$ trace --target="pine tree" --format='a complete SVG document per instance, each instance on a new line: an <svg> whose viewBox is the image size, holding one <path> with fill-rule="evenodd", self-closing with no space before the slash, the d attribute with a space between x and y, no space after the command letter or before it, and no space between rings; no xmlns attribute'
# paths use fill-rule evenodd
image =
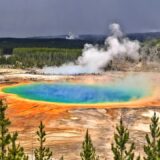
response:
<svg viewBox="0 0 160 160"><path fill-rule="evenodd" d="M146 155L147 156L143 158L146 160L160 160L160 127L158 125L159 119L156 115L156 113L154 113L153 117L151 119L150 131L150 135L148 134L146 134L146 143L147 143L144 147L144 151Z"/></svg>
<svg viewBox="0 0 160 160"><path fill-rule="evenodd" d="M51 160L52 154L52 153L48 147L47 149L44 145L44 143L46 140L45 135L46 137L46 133L44 129L45 127L42 122L40 122L39 129L37 132L38 140L40 144L39 148L35 149L34 153L35 155L35 160Z"/></svg>
<svg viewBox="0 0 160 160"><path fill-rule="evenodd" d="M127 149L129 138L129 132L127 128L126 129L124 125L122 120L121 118L119 126L118 124L116 128L116 133L114 135L114 141L115 141L113 145L113 142L111 146L114 157L114 160L134 160L134 151L135 147L134 143L131 143L130 147L129 145L129 149ZM141 158L139 157L136 159L138 160Z"/></svg>
<svg viewBox="0 0 160 160"><path fill-rule="evenodd" d="M23 147L21 147L19 143L17 146L16 142L18 137L18 133L17 132L13 133L13 134L10 139L11 139L11 144L8 149L8 153L7 160L28 160L28 156L25 155Z"/></svg>
<svg viewBox="0 0 160 160"><path fill-rule="evenodd" d="M10 135L8 129L8 128L10 124L10 122L8 118L6 118L5 113L5 112L7 108L7 104L2 100L0 100L0 160L4 160L6 159L7 151L7 146L9 145L10 141Z"/></svg>
<svg viewBox="0 0 160 160"><path fill-rule="evenodd" d="M99 158L100 157L96 156L96 152L94 146L93 146L91 138L89 134L88 130L86 131L85 140L83 141L82 148L82 152L80 154L82 160L98 160Z"/></svg>

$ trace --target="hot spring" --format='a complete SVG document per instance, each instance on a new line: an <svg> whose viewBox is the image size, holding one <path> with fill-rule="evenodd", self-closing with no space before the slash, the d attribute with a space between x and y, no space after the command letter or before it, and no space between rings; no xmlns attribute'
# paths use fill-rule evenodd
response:
<svg viewBox="0 0 160 160"><path fill-rule="evenodd" d="M13 86L3 88L3 92L8 93L14 94L22 98L39 101L52 102L58 103L77 104L91 104L102 103L123 102L127 102L133 100L138 100L145 97L150 96L151 94L146 87L141 87L137 85L137 84L133 86L134 85L125 86L120 83L106 84L101 85L97 84L90 85L88 84L63 83L30 83L32 84L28 84Z"/></svg>

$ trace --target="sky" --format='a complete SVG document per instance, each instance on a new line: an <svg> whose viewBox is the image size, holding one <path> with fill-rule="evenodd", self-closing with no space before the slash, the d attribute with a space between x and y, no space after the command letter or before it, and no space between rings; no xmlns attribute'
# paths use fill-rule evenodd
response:
<svg viewBox="0 0 160 160"><path fill-rule="evenodd" d="M66 34L70 32L76 35L81 34L107 34L109 24L114 23L119 23L124 31L124 32L129 33L137 32L160 31L160 0L0 0L0 37L19 37L42 36L50 36Z"/></svg>

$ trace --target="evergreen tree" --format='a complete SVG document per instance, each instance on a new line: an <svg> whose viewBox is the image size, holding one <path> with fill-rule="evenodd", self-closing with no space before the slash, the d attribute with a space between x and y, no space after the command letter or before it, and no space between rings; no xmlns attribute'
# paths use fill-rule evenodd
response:
<svg viewBox="0 0 160 160"><path fill-rule="evenodd" d="M10 135L8 129L8 128L10 124L10 122L8 118L6 118L5 113L5 112L7 108L7 104L2 100L0 100L0 160L5 160L7 156L6 157L7 153L7 146L9 145L10 141Z"/></svg>
<svg viewBox="0 0 160 160"><path fill-rule="evenodd" d="M127 128L126 129L124 125L122 120L121 118L119 126L118 124L116 128L116 133L114 135L114 142L115 140L114 144L111 145L112 151L114 155L114 160L134 160L134 152L135 146L133 142L129 147L129 149L127 149L129 138L129 132ZM139 160L140 158L141 157L136 158Z"/></svg>
<svg viewBox="0 0 160 160"><path fill-rule="evenodd" d="M42 122L40 122L39 129L37 132L38 140L40 144L39 148L35 149L34 153L35 155L35 160L51 160L52 154L52 153L48 147L47 149L44 145L44 143L46 140L45 135L46 137L46 133L44 129L45 127Z"/></svg>
<svg viewBox="0 0 160 160"><path fill-rule="evenodd" d="M16 132L11 136L10 140L11 138L11 144L9 148L8 149L8 155L7 159L10 160L28 160L28 157L25 155L24 150L20 145L19 143L17 146L16 142L18 137L18 133Z"/></svg>
<svg viewBox="0 0 160 160"><path fill-rule="evenodd" d="M150 131L150 135L148 134L146 134L146 143L147 143L144 147L144 151L146 155L147 156L143 158L146 160L160 160L160 127L158 125L159 119L156 115L156 113L154 113L153 117L151 119Z"/></svg>
<svg viewBox="0 0 160 160"><path fill-rule="evenodd" d="M88 132L88 130L86 131L85 140L83 141L82 148L82 152L80 154L82 160L98 160L99 158L100 157L96 156L96 152L94 146L93 146L91 138Z"/></svg>

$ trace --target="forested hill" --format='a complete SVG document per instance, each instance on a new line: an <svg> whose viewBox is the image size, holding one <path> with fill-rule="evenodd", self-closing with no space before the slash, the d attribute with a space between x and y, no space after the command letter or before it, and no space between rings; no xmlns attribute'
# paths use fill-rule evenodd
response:
<svg viewBox="0 0 160 160"><path fill-rule="evenodd" d="M84 44L88 43L93 44L104 44L105 36L84 35L79 37L75 39L65 39L65 37L57 38L50 37L46 38L42 37L32 38L0 38L0 67L31 68L36 67L41 68L45 66L59 66L65 63L77 61L75 60L82 54L82 50L84 46ZM139 62L137 62L138 66L142 66L137 69L139 70L149 70L148 65L151 70L160 70L159 64L160 56L160 33L154 34L156 33L148 33L146 34L131 34L127 36L132 39L142 41L141 46ZM119 63L119 59L114 59L111 64L107 65L105 69L116 70L121 70L125 68L133 68L136 64L124 59L124 62ZM151 65L151 62L155 62L154 66Z"/></svg>
<svg viewBox="0 0 160 160"><path fill-rule="evenodd" d="M41 39L35 38L0 38L0 48L30 48L34 47L47 48L79 48L83 48L84 44L87 43L93 43L90 41L82 40L76 39L78 40L70 40L58 38L54 39L52 38L39 38Z"/></svg>
<svg viewBox="0 0 160 160"><path fill-rule="evenodd" d="M105 35L81 35L74 39L66 39L65 36L50 37L42 37L24 38L0 38L0 48L3 49L23 48L30 48L34 47L47 48L65 48L74 49L78 48L79 49L84 47L84 44L88 43L95 44L103 44L106 37ZM128 37L133 40L138 40L142 42L146 40L157 38L155 39L160 38L160 32L154 32L150 33L137 33L125 35Z"/></svg>

